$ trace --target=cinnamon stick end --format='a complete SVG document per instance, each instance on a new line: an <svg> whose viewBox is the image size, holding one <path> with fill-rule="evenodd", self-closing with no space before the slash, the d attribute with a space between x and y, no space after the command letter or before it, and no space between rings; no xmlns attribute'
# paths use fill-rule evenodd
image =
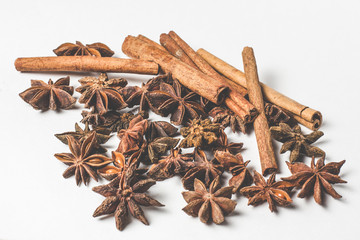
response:
<svg viewBox="0 0 360 240"><path fill-rule="evenodd" d="M263 177L264 176L266 176L273 173L278 171L278 169L274 167L268 167L270 168L266 168L262 170Z"/></svg>

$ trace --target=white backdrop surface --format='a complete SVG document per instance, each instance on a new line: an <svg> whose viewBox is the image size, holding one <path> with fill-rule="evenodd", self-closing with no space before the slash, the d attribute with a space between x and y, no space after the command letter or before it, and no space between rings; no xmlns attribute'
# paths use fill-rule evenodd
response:
<svg viewBox="0 0 360 240"><path fill-rule="evenodd" d="M359 101L360 13L360 1L350 1L190 1L13 1L4 2L0 10L1 34L0 42L1 52L0 103L1 107L0 128L1 139L0 176L0 239L200 239L352 239L360 235L358 216L360 212L359 195L360 170L359 151L360 118ZM75 122L81 121L82 105L77 104L77 109L58 112L49 111L41 113L22 101L18 94L30 86L30 79L55 80L68 74L18 73L13 64L16 57L53 56L52 50L62 43L80 41L84 43L103 42L116 52L116 57L126 57L121 51L121 44L126 36L142 34L158 42L160 33L174 30L195 49L202 47L233 65L242 69L241 52L244 46L252 46L255 52L261 81L298 101L321 111L324 117L324 123L321 130L326 134L315 144L327 152L327 161L348 160L341 170L341 176L349 184L338 184L334 187L344 198L336 200L327 195L325 199L325 206L319 206L312 198L300 199L293 195L293 208L278 208L278 213L271 213L266 203L258 207L247 206L247 199L240 196L233 197L238 203L235 212L226 218L226 223L219 226L213 224L205 225L196 218L190 217L181 210L186 204L181 195L183 189L179 178L173 178L159 183L150 189L150 194L167 206L163 208L148 208L144 209L151 226L145 226L133 218L122 233L116 229L113 217L93 218L92 213L103 200L102 196L91 191L92 187L106 182L93 182L88 186L76 186L74 178L64 179L61 174L67 167L53 157L54 153L67 152L67 147L55 138L53 134L73 130ZM250 167L260 171L255 135L230 134L230 140L244 143L245 148L242 152L245 160L251 160ZM139 84L152 76L144 76L125 74L110 74L111 77L126 77L130 84ZM276 155L280 166L278 178L290 175L285 163L290 154ZM110 151L117 147L118 140L115 135L106 145ZM71 84L76 87L83 74L71 74ZM275 143L275 150L280 150L280 143ZM152 120L161 118L152 114ZM310 158L305 158L305 163L310 163Z"/></svg>

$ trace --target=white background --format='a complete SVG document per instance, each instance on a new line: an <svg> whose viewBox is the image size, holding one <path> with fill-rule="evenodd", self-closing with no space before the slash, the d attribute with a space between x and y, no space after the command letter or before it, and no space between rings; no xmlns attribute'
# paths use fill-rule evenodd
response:
<svg viewBox="0 0 360 240"><path fill-rule="evenodd" d="M360 212L359 195L360 172L359 149L360 118L359 99L360 7L359 1L253 1L184 1L36 1L13 1L2 4L0 11L1 34L0 121L1 150L0 161L0 239L131 239L278 239L351 239L360 235L358 216ZM341 171L341 177L350 183L334 185L336 190L344 197L339 201L327 196L325 206L319 206L312 198L300 199L294 194L293 208L278 208L279 213L271 213L266 203L258 207L247 206L247 198L234 196L238 204L234 213L226 218L226 223L219 226L213 224L205 225L196 218L188 216L180 209L186 205L181 195L183 189L178 177L157 184L149 190L151 195L167 206L163 208L143 208L151 226L145 226L134 218L122 233L116 229L113 217L93 218L92 213L103 200L102 196L91 191L92 187L106 182L91 182L90 186L77 187L74 178L64 179L61 174L67 167L52 156L56 153L67 152L67 147L55 138L54 134L74 129L75 122L81 120L82 105L77 104L77 109L58 112L49 111L42 113L33 109L17 95L30 86L30 79L55 80L67 74L42 74L18 73L13 64L16 57L53 56L52 50L62 43L80 41L84 43L103 42L116 52L116 57L126 57L121 51L121 44L126 36L142 34L158 42L160 33L174 30L195 49L202 47L242 70L241 52L244 46L252 46L255 51L261 81L304 104L321 111L324 117L324 123L321 130L326 134L315 144L327 152L327 161L347 160ZM253 133L246 135L231 135L231 140L244 142L245 149L242 153L245 160L251 160L250 167L260 171L256 141ZM127 77L130 84L138 84L151 77L111 73L111 77ZM286 153L277 157L280 167L280 176L290 176L284 161L290 156ZM107 145L109 152L117 147L118 140L115 135ZM83 74L71 74L71 84L76 87ZM277 152L281 145L275 142ZM305 162L310 164L310 159L306 157ZM154 114L150 119L159 119Z"/></svg>

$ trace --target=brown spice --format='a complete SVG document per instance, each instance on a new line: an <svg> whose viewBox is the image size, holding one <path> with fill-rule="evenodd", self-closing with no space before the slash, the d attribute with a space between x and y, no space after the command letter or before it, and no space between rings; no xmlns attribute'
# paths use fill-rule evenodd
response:
<svg viewBox="0 0 360 240"><path fill-rule="evenodd" d="M75 44L71 43L66 43L62 44L57 48L52 51L58 56L87 56L87 55L99 57L111 57L114 53L108 46L104 44L99 42L91 44L84 45L80 42L78 41L77 40Z"/></svg>

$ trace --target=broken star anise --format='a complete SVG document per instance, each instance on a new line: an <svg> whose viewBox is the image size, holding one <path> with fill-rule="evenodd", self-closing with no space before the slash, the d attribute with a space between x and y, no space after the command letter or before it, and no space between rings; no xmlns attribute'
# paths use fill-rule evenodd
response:
<svg viewBox="0 0 360 240"><path fill-rule="evenodd" d="M143 83L141 87L135 86L128 86L120 90L120 92L125 100L129 107L133 107L135 105L139 105L139 111L145 111L149 108L154 112L158 114L159 114L158 110L157 109L153 104L148 95L149 92L160 89L160 83L165 82L163 83L167 83L172 82L171 76L172 75L169 74L165 75L161 75L157 77L151 79L145 84Z"/></svg>
<svg viewBox="0 0 360 240"><path fill-rule="evenodd" d="M157 163L160 157L169 150L175 147L178 143L180 139L169 137L160 137L150 141L144 141L143 145L142 145L140 150L141 158L142 162L146 164L153 163Z"/></svg>
<svg viewBox="0 0 360 240"><path fill-rule="evenodd" d="M97 181L98 179L97 169L103 167L108 164L112 162L110 159L103 155L99 154L93 154L96 143L96 135L94 131L92 134L81 143L71 136L67 136L68 143L71 153L63 153L55 154L56 158L64 163L69 166L63 174L64 178L68 178L75 175L76 183L79 186L82 182L86 185L90 182L90 177Z"/></svg>
<svg viewBox="0 0 360 240"><path fill-rule="evenodd" d="M180 125L186 122L186 120L191 119L198 118L206 115L203 109L199 103L194 100L198 96L193 92L188 92L184 97L183 94L181 85L175 78L172 85L165 83L160 83L160 89L148 93L148 96L153 105L157 107L158 112L163 116L171 114L170 121L176 125Z"/></svg>
<svg viewBox="0 0 360 240"><path fill-rule="evenodd" d="M195 179L194 184L194 191L183 192L182 194L185 200L189 204L182 209L182 210L189 215L195 217L199 217L203 223L213 222L216 224L220 224L225 221L224 217L232 212L235 208L237 203L231 199L232 193L232 186L225 187L221 188L220 183L219 176L211 182L208 192L204 183L197 179Z"/></svg>
<svg viewBox="0 0 360 240"><path fill-rule="evenodd" d="M192 119L189 124L188 127L184 127L180 129L180 133L185 138L180 142L180 147L186 148L193 147L197 147L206 148L213 144L217 142L220 128L220 125L216 123L212 123L210 119L203 119L205 120L197 119Z"/></svg>
<svg viewBox="0 0 360 240"><path fill-rule="evenodd" d="M140 147L143 143L144 139L144 135L146 131L148 126L148 122L147 120L142 118L143 117L139 115L130 121L128 129L123 129L119 131L118 136L120 138L120 142L116 151L121 153L127 156L131 154L136 151L140 150Z"/></svg>
<svg viewBox="0 0 360 240"><path fill-rule="evenodd" d="M136 176L136 165L132 164L128 170L123 174L113 179L109 184L98 186L93 188L93 191L102 195L106 198L93 214L93 217L96 217L114 213L117 229L123 230L127 224L129 212L134 217L146 225L149 224L140 205L141 206L165 206L144 193L157 182L151 179L143 179L139 180Z"/></svg>
<svg viewBox="0 0 360 240"><path fill-rule="evenodd" d="M324 157L320 158L315 165L315 159L313 156L311 163L311 168L303 163L292 163L286 162L289 169L293 175L289 177L282 178L282 180L286 181L298 187L301 187L301 190L297 197L303 198L307 196L313 195L316 202L321 205L323 202L323 192L330 194L334 198L338 199L343 197L337 193L331 185L337 183L348 183L339 177L340 169L345 162L345 160L338 162L331 162L324 165Z"/></svg>
<svg viewBox="0 0 360 240"><path fill-rule="evenodd" d="M286 206L292 203L292 201L288 193L292 189L293 185L290 183L284 181L280 181L276 182L275 177L277 173L273 173L266 182L263 177L263 176L256 171L254 171L254 180L255 186L250 186L242 188L240 191L241 194L248 198L248 205L256 206L266 201L268 202L270 211L272 212L276 211L276 205L282 206Z"/></svg>
<svg viewBox="0 0 360 240"><path fill-rule="evenodd" d="M243 143L228 143L228 139L226 134L223 129L220 129L220 132L217 143L215 144L214 145L214 150L223 151L224 151L228 152L232 154L236 154L240 152L243 146Z"/></svg>
<svg viewBox="0 0 360 240"><path fill-rule="evenodd" d="M275 125L279 125L279 123L286 123L288 124L291 119L291 117L282 109L278 106L274 104L268 103L266 103L265 106L264 111L269 123L269 125L273 126Z"/></svg>
<svg viewBox="0 0 360 240"><path fill-rule="evenodd" d="M58 56L85 56L90 55L88 56L105 57L111 57L114 53L108 46L104 44L99 42L91 44L84 45L80 42L78 41L77 40L75 44L71 43L64 43L62 44L57 48L52 51Z"/></svg>
<svg viewBox="0 0 360 240"><path fill-rule="evenodd" d="M246 131L246 127L244 121L230 110L226 108L222 107L214 107L209 113L209 115L213 118L213 122L215 123L219 123L223 128L230 126L231 130L235 133L235 132L240 131L243 133L247 132Z"/></svg>
<svg viewBox="0 0 360 240"><path fill-rule="evenodd" d="M167 179L172 177L177 174L181 174L186 171L190 168L194 166L193 161L192 163L193 158L194 158L192 153L184 154L181 153L181 149L177 148L173 149L171 149L171 152L169 156L163 157L162 158L158 163L152 165L150 169L149 168L148 176L157 181L159 181Z"/></svg>
<svg viewBox="0 0 360 240"><path fill-rule="evenodd" d="M81 143L87 138L95 131L97 146L95 147L98 152L106 152L106 149L99 145L107 142L111 136L109 135L111 132L109 129L105 128L101 128L99 127L92 130L90 130L88 123L85 123L85 126L83 130L76 122L75 124L75 132L66 132L59 134L55 134L55 135L59 140L65 144L68 144L67 136L71 136Z"/></svg>
<svg viewBox="0 0 360 240"><path fill-rule="evenodd" d="M45 110L52 109L50 110L66 109L70 109L75 104L76 100L74 97L72 97L74 90L72 86L69 86L70 81L70 77L65 77L57 80L55 83L50 79L47 84L41 80L31 80L31 87L27 89L19 95L23 100L31 105L34 109L41 110Z"/></svg>
<svg viewBox="0 0 360 240"><path fill-rule="evenodd" d="M178 130L178 129L171 124L165 121L151 121L149 124L147 132L145 134L147 140L150 141L154 140L155 138L162 137L171 137L176 135Z"/></svg>
<svg viewBox="0 0 360 240"><path fill-rule="evenodd" d="M235 155L232 154L228 152L222 151L216 151L215 156L215 157L224 167L226 171L228 171L232 174L232 178L229 181L229 186L233 186L233 193L235 193L239 191L242 187L247 186L252 184L253 180L253 178L250 172L247 168L247 166L250 161L243 162L243 156L239 153Z"/></svg>
<svg viewBox="0 0 360 240"><path fill-rule="evenodd" d="M94 77L85 77L79 80L81 86L75 89L82 94L79 100L80 103L84 103L86 108L94 107L94 111L101 115L105 113L110 109L115 110L119 110L127 106L118 90L127 85L127 81L121 78L119 79L108 79L107 73L101 73L98 78Z"/></svg>
<svg viewBox="0 0 360 240"><path fill-rule="evenodd" d="M318 157L325 156L325 152L321 150L321 149L317 147L311 146L311 144L318 140L323 135L323 131L315 131L310 134L305 135L301 133L301 129L299 125L296 125L293 129L285 123L280 123L279 126L274 126L270 128L271 135L274 139L283 143L281 148L280 153L283 153L290 150L291 151L290 158L290 162L293 163L298 160L301 154L305 155L309 157L314 157L312 156Z"/></svg>
<svg viewBox="0 0 360 240"><path fill-rule="evenodd" d="M212 181L218 176L222 174L224 170L222 165L217 162L215 158L210 161L208 160L205 152L201 150L197 149L196 148L194 155L194 167L191 167L182 178L182 182L185 189L189 190L193 190L194 180L196 178L204 182L206 186L209 186Z"/></svg>

